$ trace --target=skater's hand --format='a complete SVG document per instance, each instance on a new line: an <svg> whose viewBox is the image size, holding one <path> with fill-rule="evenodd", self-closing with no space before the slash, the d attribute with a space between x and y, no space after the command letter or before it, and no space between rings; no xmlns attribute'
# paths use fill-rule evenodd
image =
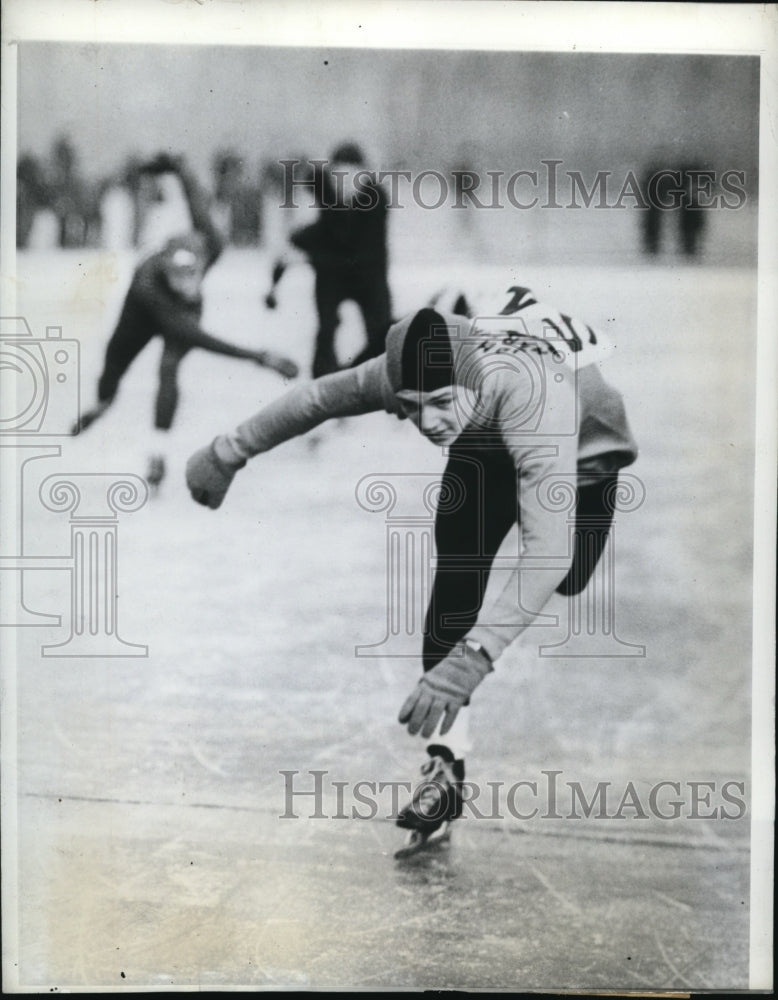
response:
<svg viewBox="0 0 778 1000"><path fill-rule="evenodd" d="M439 735L448 733L460 708L466 704L475 689L493 668L489 657L460 641L447 657L424 675L411 695L407 698L400 711L398 721L407 724L408 731L412 736L420 732L425 739L432 736L439 720L443 716Z"/></svg>
<svg viewBox="0 0 778 1000"><path fill-rule="evenodd" d="M216 452L216 440L209 445L197 451L189 458L186 468L186 479L191 495L196 502L215 510L220 506L235 475L246 463L245 459L230 463L219 457Z"/></svg>
<svg viewBox="0 0 778 1000"><path fill-rule="evenodd" d="M275 310L277 306L277 302L276 289L288 266L287 262L282 254L275 262L272 273L271 282L271 286L265 298L265 304L268 309Z"/></svg>
<svg viewBox="0 0 778 1000"><path fill-rule="evenodd" d="M259 351L256 356L257 363L274 371L286 379L293 379L297 377L299 373L299 367L294 361L269 351Z"/></svg>

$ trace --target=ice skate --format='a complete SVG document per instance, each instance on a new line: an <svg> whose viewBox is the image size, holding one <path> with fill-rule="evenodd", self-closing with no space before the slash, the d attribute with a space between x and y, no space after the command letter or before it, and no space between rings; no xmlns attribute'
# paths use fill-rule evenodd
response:
<svg viewBox="0 0 778 1000"><path fill-rule="evenodd" d="M428 848L446 843L450 839L451 823L462 814L461 784L464 779L464 760L456 760L447 746L432 744L427 749L430 759L423 764L421 770L421 780L415 789L411 800L400 812L396 821L397 825L409 831L405 844L395 852L395 859L406 858Z"/></svg>
<svg viewBox="0 0 778 1000"><path fill-rule="evenodd" d="M149 457L148 470L145 477L153 496L158 493L161 484L165 477L166 469L165 459L162 455L156 454Z"/></svg>

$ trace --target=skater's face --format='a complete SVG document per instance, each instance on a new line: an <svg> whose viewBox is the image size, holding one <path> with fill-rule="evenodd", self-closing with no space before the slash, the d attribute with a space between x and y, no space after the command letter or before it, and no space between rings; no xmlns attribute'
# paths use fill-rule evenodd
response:
<svg viewBox="0 0 778 1000"><path fill-rule="evenodd" d="M165 253L163 266L166 281L170 289L182 300L193 303L199 301L204 275L204 266L202 258L195 250L184 246L176 246L172 240Z"/></svg>
<svg viewBox="0 0 778 1000"><path fill-rule="evenodd" d="M191 267L169 267L166 273L168 285L175 294L186 301L191 302L198 300L201 292L203 277L202 269L196 266Z"/></svg>
<svg viewBox="0 0 778 1000"><path fill-rule="evenodd" d="M443 447L453 444L463 430L461 415L455 401L454 386L447 386L430 392L404 390L398 393L398 398L405 414L426 438L436 445Z"/></svg>

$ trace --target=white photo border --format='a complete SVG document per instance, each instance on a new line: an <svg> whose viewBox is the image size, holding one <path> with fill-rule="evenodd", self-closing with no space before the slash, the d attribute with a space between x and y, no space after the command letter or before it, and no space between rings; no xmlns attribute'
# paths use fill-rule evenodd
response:
<svg viewBox="0 0 778 1000"><path fill-rule="evenodd" d="M509 50L570 52L753 55L761 59L757 383L753 638L752 809L750 988L762 991L772 983L773 824L774 818L774 721L776 497L778 331L778 111L778 10L774 4L489 2L470 0L319 0L315 3L272 0L133 0L6 0L3 6L2 113L2 233L0 241L2 315L14 315L15 201L17 43L28 41L202 45ZM16 735L13 636L3 635L2 707L3 907L3 954L14 955L16 874L14 836L16 787L13 749ZM5 496L4 524L15 524L14 497ZM14 963L5 962L6 987L13 990Z"/></svg>

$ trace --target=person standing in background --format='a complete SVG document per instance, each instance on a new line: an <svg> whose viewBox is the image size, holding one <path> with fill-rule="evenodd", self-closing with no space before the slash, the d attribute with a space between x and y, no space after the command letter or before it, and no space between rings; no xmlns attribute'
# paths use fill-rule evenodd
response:
<svg viewBox="0 0 778 1000"><path fill-rule="evenodd" d="M335 339L340 320L339 311L342 302L354 301L362 313L367 344L352 363L356 365L383 353L386 334L391 322L391 298L388 279L387 221L388 200L385 192L366 168L362 150L354 142L344 142L336 148L326 166L316 168L310 183L318 213L315 223L292 230L289 239L291 246L305 255L315 272L315 299L318 322L311 374L316 378L336 371L340 368L335 349ZM282 254L274 262L270 289L265 300L268 309L277 307L276 289L288 266L288 257Z"/></svg>

